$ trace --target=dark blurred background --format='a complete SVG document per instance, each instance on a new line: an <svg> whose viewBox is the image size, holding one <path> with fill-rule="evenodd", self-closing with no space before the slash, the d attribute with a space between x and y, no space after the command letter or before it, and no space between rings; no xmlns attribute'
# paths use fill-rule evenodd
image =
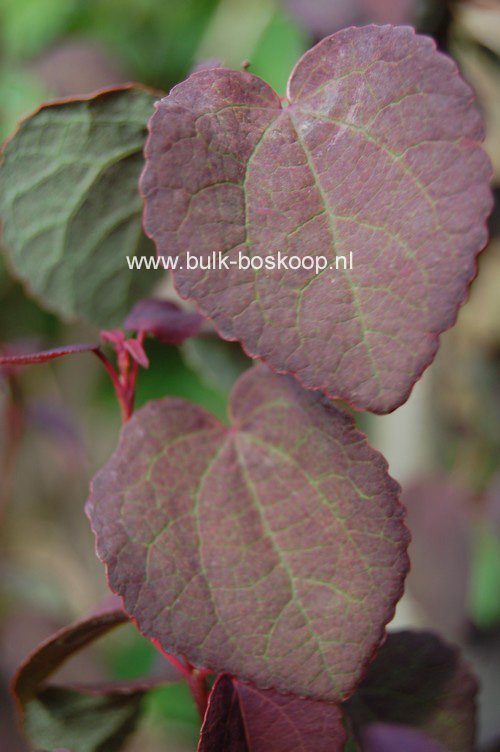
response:
<svg viewBox="0 0 500 752"><path fill-rule="evenodd" d="M140 81L166 92L199 65L217 62L236 69L249 60L251 70L284 94L287 76L300 55L322 37L348 25L370 23L410 23L435 38L439 47L452 55L475 90L486 124L486 147L494 166L494 188L497 198L500 175L500 1L448 2L441 0L19 0L0 0L0 140L12 132L18 119L49 98L78 94L126 81ZM498 200L491 221L491 240L480 261L478 279L454 329L443 336L438 358L416 387L408 403L388 417L360 416L359 423L389 460L391 473L403 486L412 534L412 572L393 626L431 627L461 645L480 678L480 749L500 750L500 219ZM83 512L89 478L114 449L120 420L111 388L94 357L82 355L46 365L0 375L0 675L5 683L20 660L55 629L88 612L107 592L101 565L95 560L93 539ZM138 403L168 394L184 396L224 417L228 388L244 362L235 348L204 340L176 348L147 342L152 367L140 375ZM0 254L0 348L10 343L32 349L73 341L95 341L99 333L82 324L65 324L42 310L10 275ZM151 693L145 718L126 750L185 752L196 748L199 721L187 688L181 683ZM67 676L85 680L142 676L159 660L151 646L130 627L124 626L63 669ZM7 739L6 699L0 694L0 738ZM168 280L159 280L159 291L174 295ZM14 737L5 752L16 751Z"/></svg>

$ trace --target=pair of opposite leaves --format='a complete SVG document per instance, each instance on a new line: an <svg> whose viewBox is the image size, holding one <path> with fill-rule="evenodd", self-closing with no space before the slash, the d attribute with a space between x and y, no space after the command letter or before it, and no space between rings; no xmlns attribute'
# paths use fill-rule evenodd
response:
<svg viewBox="0 0 500 752"><path fill-rule="evenodd" d="M435 51L432 41L407 28L369 27L342 31L320 43L301 59L290 78L287 107L264 82L246 73L216 69L195 74L159 102L151 121L141 188L145 198L145 226L163 256L238 254L340 255L353 251L353 271L327 270L313 277L308 271L196 271L178 268L174 276L179 291L199 304L225 338L241 340L250 354L334 397L345 397L358 407L385 413L403 402L416 378L435 355L438 333L452 324L475 270L476 255L486 241L485 219L490 209L489 162L479 146L483 130L468 87L459 77L454 62ZM407 566L407 539L396 485L388 476L385 460L369 448L349 417L322 397L257 365L240 379L232 395L232 426L226 429L203 410L171 398L141 409L125 428L115 457L95 479L88 509L113 590L124 596L125 606L146 635L159 640L167 651L186 655L192 662L286 691L332 702L349 695L378 645L400 595Z"/></svg>

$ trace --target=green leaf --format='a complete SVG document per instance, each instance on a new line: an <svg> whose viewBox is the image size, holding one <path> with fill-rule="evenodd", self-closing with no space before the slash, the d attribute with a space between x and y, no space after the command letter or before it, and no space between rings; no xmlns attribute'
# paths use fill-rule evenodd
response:
<svg viewBox="0 0 500 752"><path fill-rule="evenodd" d="M59 687L48 687L29 702L25 709L25 728L30 739L38 746L52 750L56 747L67 747L74 752L116 752L121 749L124 741L133 730L139 716L143 692L139 691L128 694L119 693L95 694Z"/></svg>
<svg viewBox="0 0 500 752"><path fill-rule="evenodd" d="M363 680L344 707L353 724L355 734L364 752L400 750L406 752L417 749L421 752L469 752L474 748L477 682L468 665L457 648L443 641L431 631L403 631L390 633L368 669Z"/></svg>
<svg viewBox="0 0 500 752"><path fill-rule="evenodd" d="M0 172L0 215L3 225L3 239L10 267L42 305L65 319L82 319L102 327L110 327L119 324L134 302L148 293L154 280L154 273L129 269L126 256L153 254L153 247L142 231L141 219L142 201L138 193L137 184L143 161L142 151L146 135L146 124L156 97L154 92L139 87L127 86L107 91L86 99L61 101L43 106L23 123L12 139L5 144Z"/></svg>
<svg viewBox="0 0 500 752"><path fill-rule="evenodd" d="M260 76L265 80L280 94L284 94L289 74L296 61L308 49L307 38L296 22L285 14L281 8L277 8L269 23L263 32L251 56L251 73Z"/></svg>
<svg viewBox="0 0 500 752"><path fill-rule="evenodd" d="M182 355L187 363L199 376L201 380L209 386L216 388L225 394L232 386L241 373L251 365L251 360L246 356L238 343L225 341L213 334L203 334L185 341L181 348Z"/></svg>

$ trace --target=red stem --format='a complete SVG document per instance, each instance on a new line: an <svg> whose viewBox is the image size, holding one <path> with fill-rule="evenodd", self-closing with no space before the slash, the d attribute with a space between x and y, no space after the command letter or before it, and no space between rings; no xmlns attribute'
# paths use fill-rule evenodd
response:
<svg viewBox="0 0 500 752"><path fill-rule="evenodd" d="M21 440L24 421L24 417L22 409L22 396L15 377L13 374L7 373L6 379L8 387L8 394L5 414L6 436L6 440L5 453L1 464L0 491L0 516L2 515L8 502L11 489L12 480L15 469L17 456Z"/></svg>
<svg viewBox="0 0 500 752"><path fill-rule="evenodd" d="M207 708L210 691L205 679L206 675L203 670L199 671L194 669L188 682L188 686L190 690L195 702L202 721L204 720Z"/></svg>
<svg viewBox="0 0 500 752"><path fill-rule="evenodd" d="M96 349L94 352L101 361L106 369L112 381L116 397L120 406L122 416L122 420L124 423L128 421L132 413L130 409L129 399L128 399L123 385L118 374L115 370L112 364L105 354L100 349Z"/></svg>

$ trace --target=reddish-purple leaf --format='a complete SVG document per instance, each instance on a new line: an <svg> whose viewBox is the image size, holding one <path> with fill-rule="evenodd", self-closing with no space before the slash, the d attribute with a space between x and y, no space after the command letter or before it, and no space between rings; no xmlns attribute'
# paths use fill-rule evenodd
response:
<svg viewBox="0 0 500 752"><path fill-rule="evenodd" d="M117 350L123 347L125 339L125 335L121 329L115 329L111 330L100 330L100 336L101 340L110 344Z"/></svg>
<svg viewBox="0 0 500 752"><path fill-rule="evenodd" d="M97 552L107 567L111 588L125 598L125 606L145 635L159 641L165 651L186 656L195 665L228 672L267 687L321 699L340 700L353 689L380 640L400 594L407 567L406 549L408 540L396 483L388 477L386 461L368 446L348 415L319 395L304 390L293 380L274 375L262 364L246 372L234 386L231 403L232 426L228 429L200 408L173 397L149 404L134 415L124 428L118 449L109 464L96 476L87 508L97 539Z"/></svg>
<svg viewBox="0 0 500 752"><path fill-rule="evenodd" d="M75 622L60 630L45 641L27 658L19 668L13 682L13 691L21 704L26 703L31 697L35 696L41 684L70 656L113 628L129 620L125 613L118 598L112 597L89 617Z"/></svg>
<svg viewBox="0 0 500 752"><path fill-rule="evenodd" d="M237 690L230 676L222 673L217 679L210 694L207 709L201 731L198 752L251 752L247 739Z"/></svg>
<svg viewBox="0 0 500 752"><path fill-rule="evenodd" d="M349 401L358 408L385 413L404 402L417 378L435 357L439 333L453 324L476 268L476 256L487 239L485 220L491 208L489 160L479 146L484 134L470 88L463 82L453 61L435 50L434 42L406 27L369 27L347 29L327 38L302 57L288 81L288 107L266 83L249 73L219 69L195 73L158 103L150 124L141 188L145 198L144 224L162 256L180 257L174 280L181 295L196 300L202 312L212 318L223 338L240 340L249 354L264 360L276 371L294 374L306 386ZM244 264L278 263L279 255L334 261L352 253L352 269L305 269L237 268L240 257ZM188 269L188 258L202 259L205 266L220 251L230 268Z"/></svg>
<svg viewBox="0 0 500 752"><path fill-rule="evenodd" d="M137 302L123 324L125 329L135 331L142 331L155 337L160 341L168 344L179 345L187 339L194 336L198 333L203 319L199 314L185 311L175 304L169 301L156 299L147 299Z"/></svg>
<svg viewBox="0 0 500 752"><path fill-rule="evenodd" d="M146 354L142 345L138 340L133 339L129 339L124 341L123 346L129 353L136 362L140 365L145 368L149 368L149 360Z"/></svg>
<svg viewBox="0 0 500 752"><path fill-rule="evenodd" d="M273 690L262 690L241 683L226 675L220 675L217 680L212 691L200 738L199 752L305 752L342 752L346 736L341 713L337 705L278 693Z"/></svg>
<svg viewBox="0 0 500 752"><path fill-rule="evenodd" d="M5 355L0 355L0 366L9 366L26 365L43 362L69 355L85 352L95 352L100 348L95 344L77 344L73 345L69 345L45 351L23 355L19 354Z"/></svg>
<svg viewBox="0 0 500 752"><path fill-rule="evenodd" d="M358 737L362 738L371 724L393 724L416 729L439 744L448 752L471 752L474 743L475 729L475 700L478 684L458 649L444 642L431 632L402 631L390 634L368 670L365 677L346 707L354 722ZM383 747L374 743L366 749L379 752ZM422 752L434 752L434 748L422 746ZM381 737L372 729L375 738L385 738L385 731ZM409 734L408 739L408 752L412 749ZM406 752L407 748L401 743L399 749ZM388 745L387 752L393 748Z"/></svg>

